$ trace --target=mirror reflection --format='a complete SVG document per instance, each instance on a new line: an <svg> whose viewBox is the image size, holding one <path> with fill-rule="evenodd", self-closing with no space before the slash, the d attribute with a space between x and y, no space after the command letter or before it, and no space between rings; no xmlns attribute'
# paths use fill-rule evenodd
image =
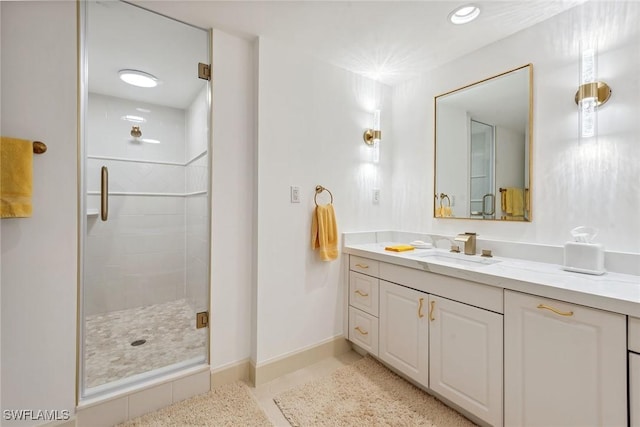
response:
<svg viewBox="0 0 640 427"><path fill-rule="evenodd" d="M532 108L532 84L533 66L529 64L435 97L435 183L434 216L440 218L455 218L524 221L531 221L530 186L530 167Z"/></svg>

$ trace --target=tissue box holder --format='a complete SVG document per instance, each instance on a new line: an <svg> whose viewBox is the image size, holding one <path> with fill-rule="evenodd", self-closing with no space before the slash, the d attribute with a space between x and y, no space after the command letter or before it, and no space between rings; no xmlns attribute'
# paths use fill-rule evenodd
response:
<svg viewBox="0 0 640 427"><path fill-rule="evenodd" d="M604 249L603 245L599 244L575 242L567 242L564 246L564 270L595 275L601 275L605 273L604 264Z"/></svg>

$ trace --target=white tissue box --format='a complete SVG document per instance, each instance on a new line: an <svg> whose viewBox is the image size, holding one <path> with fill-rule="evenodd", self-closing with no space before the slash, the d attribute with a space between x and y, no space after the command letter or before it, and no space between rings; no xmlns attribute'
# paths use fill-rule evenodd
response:
<svg viewBox="0 0 640 427"><path fill-rule="evenodd" d="M599 244L575 242L567 242L564 246L564 270L596 275L601 275L605 273L604 264L604 249L603 245Z"/></svg>

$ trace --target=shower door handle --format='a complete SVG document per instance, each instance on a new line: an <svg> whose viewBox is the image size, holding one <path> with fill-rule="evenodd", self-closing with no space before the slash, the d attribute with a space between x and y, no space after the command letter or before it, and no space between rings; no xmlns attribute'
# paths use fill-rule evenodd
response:
<svg viewBox="0 0 640 427"><path fill-rule="evenodd" d="M483 216L488 215L486 216L495 214L495 195L492 193L488 193L483 196L482 201L482 212ZM490 208L491 206L491 211L486 213L485 209L486 203L485 199L487 198L491 198L491 203Z"/></svg>
<svg viewBox="0 0 640 427"><path fill-rule="evenodd" d="M101 221L107 221L108 217L108 170L106 166L102 166L101 171Z"/></svg>

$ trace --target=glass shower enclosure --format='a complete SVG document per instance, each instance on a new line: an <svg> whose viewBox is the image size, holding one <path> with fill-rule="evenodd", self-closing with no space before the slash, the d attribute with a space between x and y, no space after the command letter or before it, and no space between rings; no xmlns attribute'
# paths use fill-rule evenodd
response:
<svg viewBox="0 0 640 427"><path fill-rule="evenodd" d="M79 399L89 398L208 362L208 330L206 323L209 303L210 229L210 81L198 77L199 63L210 64L210 33L124 2L116 1L81 1L81 149L81 260L79 361Z"/></svg>

